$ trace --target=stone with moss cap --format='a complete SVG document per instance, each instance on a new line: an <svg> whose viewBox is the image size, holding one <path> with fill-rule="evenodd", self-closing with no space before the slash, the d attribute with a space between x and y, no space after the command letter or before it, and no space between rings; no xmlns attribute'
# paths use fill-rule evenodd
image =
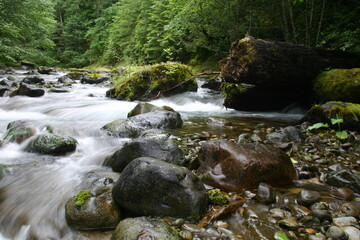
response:
<svg viewBox="0 0 360 240"><path fill-rule="evenodd" d="M154 105L146 102L140 102L129 112L127 116L128 118L131 117L141 114L147 113L156 110L162 110L171 111L175 112L173 111L175 110L168 106L164 106L160 107Z"/></svg>
<svg viewBox="0 0 360 240"><path fill-rule="evenodd" d="M113 78L115 84L115 88L109 90L106 94L107 97L130 101L141 100L147 100L157 96L160 91L164 95L171 95L187 91L197 91L197 84L195 79L191 78L192 74L191 68L189 66L178 63L163 63L159 64L134 68L128 68L121 74L114 77Z"/></svg>
<svg viewBox="0 0 360 240"><path fill-rule="evenodd" d="M77 143L78 142L74 139L70 137L63 137L53 134L42 134L35 137L35 138L30 141L26 148L26 151L30 152L41 153L39 154L60 155L64 155L70 152L71 152L75 151Z"/></svg>
<svg viewBox="0 0 360 240"><path fill-rule="evenodd" d="M314 123L322 122L331 124L331 118L342 118L343 122L340 127L344 129L360 131L360 104L351 103L347 102L341 102L331 101L321 105L315 105L310 109L302 120L303 121L308 121Z"/></svg>
<svg viewBox="0 0 360 240"><path fill-rule="evenodd" d="M333 69L329 71L325 71L320 74L314 81L313 85L313 89L315 96L316 100L324 102L329 101L342 101L347 102L360 103L360 68L356 68L352 69Z"/></svg>

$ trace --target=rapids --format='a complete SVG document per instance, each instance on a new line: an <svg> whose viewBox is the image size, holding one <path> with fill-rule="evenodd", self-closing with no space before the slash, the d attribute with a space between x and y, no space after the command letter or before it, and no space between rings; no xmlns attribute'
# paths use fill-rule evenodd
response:
<svg viewBox="0 0 360 240"><path fill-rule="evenodd" d="M128 113L137 103L120 101L105 98L105 93L109 88L105 86L82 84L77 82L65 93L46 93L43 97L35 98L21 96L11 97L0 97L0 137L4 134L9 123L16 120L33 120L38 123L51 125L55 134L74 137L78 142L77 151L67 156L56 157L24 152L27 141L20 144L10 143L0 147L0 165L6 165L7 174L0 181L0 240L23 240L34 236L38 239L73 239L75 233L66 224L64 209L65 202L85 186L85 182L93 176L117 176L108 169L102 166L103 160L128 140L110 137L100 128L107 123L119 119L125 119ZM222 108L223 99L220 94L200 87L197 92L180 94L172 97L155 100L150 103L158 106L167 105L173 108L180 113L184 121L184 126L178 134L193 133L199 131L211 131L217 134L224 133L238 135L253 128L259 123L265 122L271 125L277 124L281 125L300 118L301 114L264 113L242 112ZM59 72L52 75L40 75L48 82L55 82L65 72ZM25 71L16 71L14 76L17 81L21 81L25 76ZM38 134L44 129L37 129ZM230 123L231 127L226 126Z"/></svg>

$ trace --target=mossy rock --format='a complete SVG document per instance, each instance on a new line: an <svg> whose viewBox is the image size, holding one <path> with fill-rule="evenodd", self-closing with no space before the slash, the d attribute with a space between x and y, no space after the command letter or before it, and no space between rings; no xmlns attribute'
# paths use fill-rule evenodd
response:
<svg viewBox="0 0 360 240"><path fill-rule="evenodd" d="M303 121L309 121L313 123L316 123L320 122L327 123L331 126L331 118L340 118L344 120L340 127L344 129L360 131L360 104L351 103L347 102L340 102L332 101L321 105L315 105L308 111L306 115L303 119Z"/></svg>
<svg viewBox="0 0 360 240"><path fill-rule="evenodd" d="M150 112L156 110L160 110L173 111L175 110L168 106L165 106L159 107L149 103L144 102L140 102L129 112L127 116L128 118L131 117L141 114Z"/></svg>
<svg viewBox="0 0 360 240"><path fill-rule="evenodd" d="M121 218L120 211L112 198L111 188L107 186L102 186L89 190L83 190L79 192L73 197L66 202L65 209L65 214L67 223L71 228L82 231L95 230L104 230L115 229Z"/></svg>
<svg viewBox="0 0 360 240"><path fill-rule="evenodd" d="M76 140L70 137L63 137L53 134L43 134L36 137L27 145L26 150L26 151L30 152L41 153L39 154L60 155L64 155L71 152L75 151L77 142Z"/></svg>
<svg viewBox="0 0 360 240"><path fill-rule="evenodd" d="M9 129L7 131L4 136L3 140L7 142L14 142L21 143L32 136L35 135L36 131L35 127L34 126L26 125L22 125L20 126L16 126Z"/></svg>
<svg viewBox="0 0 360 240"><path fill-rule="evenodd" d="M154 65L141 67L134 70L128 69L122 74L114 77L115 88L108 91L106 96L113 98L130 101L150 99L157 96L160 91L166 96L188 91L197 91L197 85L196 80L191 78L192 72L190 67L179 63L163 63Z"/></svg>
<svg viewBox="0 0 360 240"><path fill-rule="evenodd" d="M70 72L65 75L68 76L70 79L75 80L79 80L86 75L86 72L83 72L78 71L74 72Z"/></svg>
<svg viewBox="0 0 360 240"><path fill-rule="evenodd" d="M314 81L313 86L313 90L317 101L327 102L328 101L340 101L356 103L360 103L360 68L355 68L353 69L334 69L329 71L325 71L320 74Z"/></svg>

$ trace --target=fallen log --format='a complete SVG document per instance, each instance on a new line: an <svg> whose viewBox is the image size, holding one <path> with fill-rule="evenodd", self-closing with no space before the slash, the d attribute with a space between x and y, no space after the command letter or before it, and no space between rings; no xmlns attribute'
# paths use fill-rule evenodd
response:
<svg viewBox="0 0 360 240"><path fill-rule="evenodd" d="M312 82L320 72L328 68L352 68L360 66L360 56L355 54L341 51L308 48L310 47L288 43L262 40L249 36L233 43L230 52L230 56L220 61L221 71L221 76L227 83L234 84L252 84L251 95L246 89L238 92L238 94L245 93L251 97L248 102L246 97L237 98L234 93L224 92L226 97L231 95L231 100L225 98L225 107L230 107L239 110L279 110L295 102L312 102L309 98ZM281 92L285 93L286 97L282 100ZM272 99L276 100L276 104L272 104ZM258 102L254 102L254 98L258 98ZM261 92L266 93L264 96Z"/></svg>

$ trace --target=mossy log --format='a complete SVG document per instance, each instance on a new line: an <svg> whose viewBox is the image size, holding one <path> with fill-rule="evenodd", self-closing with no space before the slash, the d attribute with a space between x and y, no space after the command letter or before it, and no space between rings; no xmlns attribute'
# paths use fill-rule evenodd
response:
<svg viewBox="0 0 360 240"><path fill-rule="evenodd" d="M251 85L251 94L247 91L241 91L234 96L233 91L231 93L224 91L225 99L225 107L230 107L239 110L279 110L295 102L306 102L313 101L309 97L309 92L312 82L320 72L328 68L354 68L360 66L360 56L346 52L333 50L315 49L300 45L288 43L262 40L249 36L233 43L230 52L230 56L220 61L221 69L221 76L227 84L236 84L238 88L242 84ZM244 87L248 90L248 86ZM251 96L249 100L247 96Z"/></svg>
<svg viewBox="0 0 360 240"><path fill-rule="evenodd" d="M302 83L306 82L310 82L322 71L327 68L342 68L346 69L360 67L360 56L346 52L334 50L319 49L315 49L304 46L284 42L268 41L254 38L250 36L233 43L230 52L230 56L220 61L222 77L228 82L233 83L262 84L266 83L291 82L293 83L298 81Z"/></svg>

